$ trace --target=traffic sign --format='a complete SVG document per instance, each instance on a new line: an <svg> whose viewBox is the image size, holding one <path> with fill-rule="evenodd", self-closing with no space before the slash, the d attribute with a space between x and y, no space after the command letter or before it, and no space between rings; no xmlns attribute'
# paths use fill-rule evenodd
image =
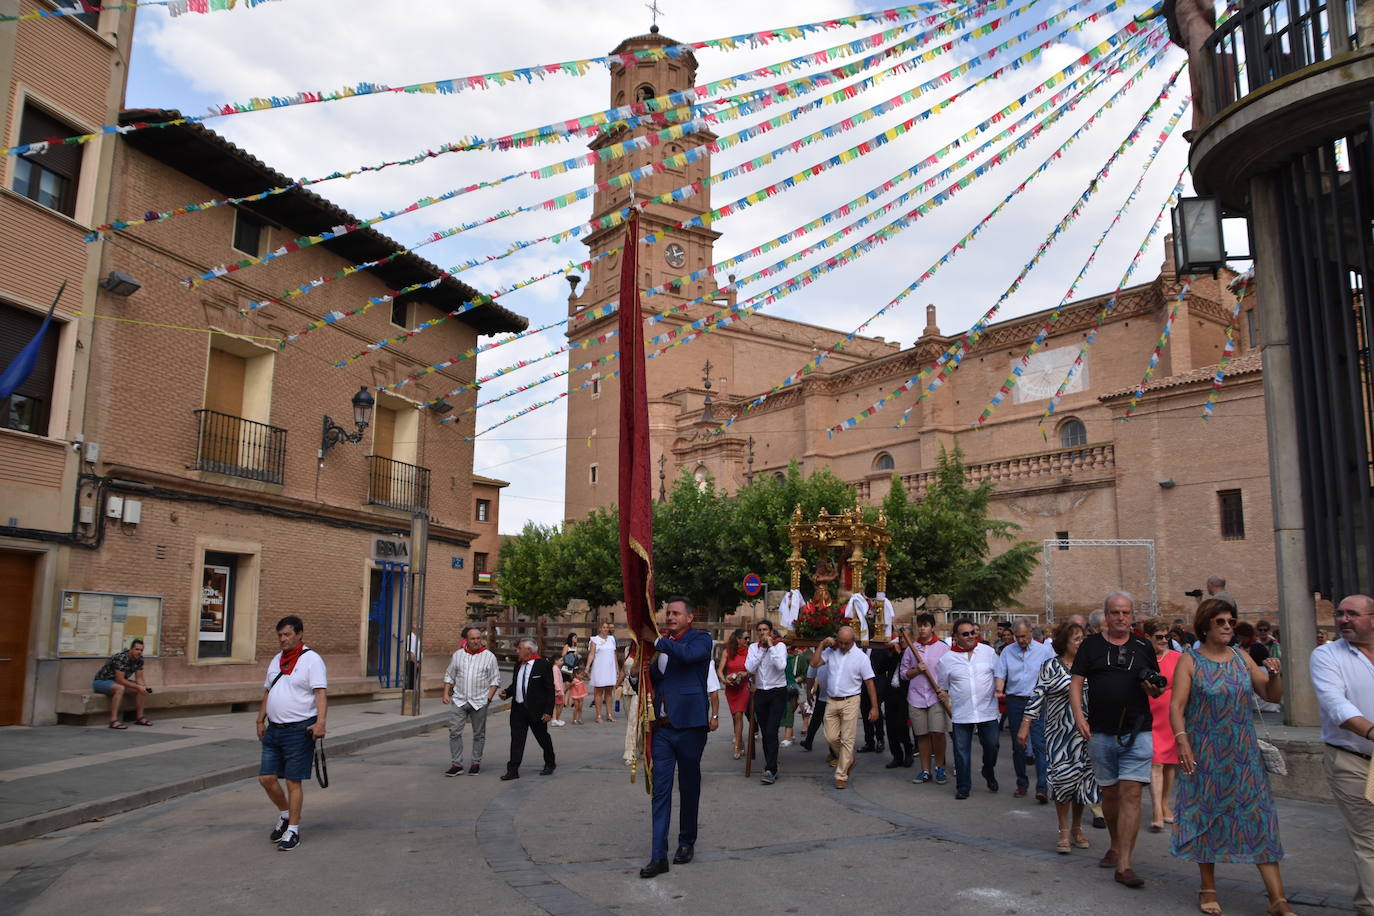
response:
<svg viewBox="0 0 1374 916"><path fill-rule="evenodd" d="M763 584L758 574L750 573L743 578L743 587L746 594L751 597L759 595L763 589Z"/></svg>

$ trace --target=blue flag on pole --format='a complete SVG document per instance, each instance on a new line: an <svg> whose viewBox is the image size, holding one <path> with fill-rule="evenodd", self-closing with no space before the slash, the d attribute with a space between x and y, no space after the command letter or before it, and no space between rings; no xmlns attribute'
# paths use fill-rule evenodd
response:
<svg viewBox="0 0 1374 916"><path fill-rule="evenodd" d="M9 398L19 386L23 384L33 370L44 338L50 326L55 308L65 288L66 282L64 279L39 329L33 337L0 374L0 400Z"/></svg>

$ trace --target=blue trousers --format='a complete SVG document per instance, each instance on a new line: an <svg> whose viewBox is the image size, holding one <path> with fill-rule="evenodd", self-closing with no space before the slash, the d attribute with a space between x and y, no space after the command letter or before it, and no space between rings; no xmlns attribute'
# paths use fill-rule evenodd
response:
<svg viewBox="0 0 1374 916"><path fill-rule="evenodd" d="M670 726L660 726L654 730L652 745L653 786L652 801L653 840L651 860L667 860L672 804L672 793L675 771L680 771L679 788L680 826L678 838L678 846L693 846L697 839L699 803L701 790L701 761L708 735L707 727L681 729Z"/></svg>
<svg viewBox="0 0 1374 916"><path fill-rule="evenodd" d="M1023 747L1016 745L1015 738L1022 725L1025 710L1030 698L1017 696L1007 695L1006 700L1007 716L1010 730L1013 737L1013 765L1017 787L1028 788L1029 783ZM1047 762L1043 723L1042 719L1037 719L1032 722L1030 733L1030 744L1035 758L1036 780L1035 792L1047 794Z"/></svg>
<svg viewBox="0 0 1374 916"><path fill-rule="evenodd" d="M999 723L996 718L985 722L953 725L953 743L956 771L956 792L966 794L971 790L971 776L972 740L976 730L982 749L982 774L985 779L994 776L999 747Z"/></svg>

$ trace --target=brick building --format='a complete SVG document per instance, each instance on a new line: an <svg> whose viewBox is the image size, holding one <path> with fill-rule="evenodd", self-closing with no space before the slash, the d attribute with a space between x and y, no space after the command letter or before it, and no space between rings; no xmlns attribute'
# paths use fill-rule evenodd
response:
<svg viewBox="0 0 1374 916"><path fill-rule="evenodd" d="M523 330L526 320L494 304L468 311L397 350L383 350L342 369L336 360L471 300L477 293L372 229L358 231L189 289L184 278L358 219L317 195L298 189L238 207L224 206L128 229L101 243L83 244L88 228L110 220L288 185L292 181L201 125L185 125L131 133L78 147L79 177L27 195L11 157L0 201L0 315L39 318L60 277L71 279L44 384L46 428L13 429L34 407L15 400L0 431L5 528L0 529L0 572L28 586L26 594L4 591L6 636L23 609L28 630L3 648L23 666L5 722L41 723L105 712L107 700L91 696L90 681L101 660L136 636L146 638L152 707L233 708L259 698L263 665L277 649L274 622L292 612L305 618L307 642L327 659L335 696L367 696L399 685L404 669L402 613L407 597L411 519L428 515L426 648L443 656L469 611L464 597L473 585L474 552L493 556L500 481L473 482L470 415L448 425L420 405L475 377L471 360L391 393L374 389L476 344L478 335ZM177 111L119 111L130 23L107 11L99 17L20 24L4 122L10 139L94 131L103 123L172 120ZM354 309L397 288L428 281L437 283L282 346L280 340L326 313ZM35 61L65 60L88 46L106 54L90 71L54 76ZM355 263L386 259L386 263L291 299L283 292ZM38 129L29 124L34 109L51 116ZM6 565L14 556L27 563L20 577ZM361 425L354 409L374 400Z"/></svg>
<svg viewBox="0 0 1374 916"><path fill-rule="evenodd" d="M471 529L475 534L471 546L471 573L467 591L467 609L471 618L478 619L503 606L500 602L496 580L496 571L500 552L501 538L499 530L500 493L510 482L473 474L472 479L472 497L474 506Z"/></svg>
<svg viewBox="0 0 1374 916"><path fill-rule="evenodd" d="M88 226L105 222L115 141L105 137L86 144L58 146L0 160L0 366L7 366L38 332L60 286L66 284L39 349L34 370L9 399L0 399L0 726L27 721L39 690L35 660L54 646L51 608L56 605L73 529L73 500L82 467L72 443L80 440L86 415L85 378L89 367L90 313L105 310L111 295L101 287L102 246L83 243ZM57 20L9 22L0 30L0 136L6 146L94 131L116 119L123 93L132 36L133 9L82 14ZM44 0L0 0L0 12L10 15L52 9Z"/></svg>
<svg viewBox="0 0 1374 916"><path fill-rule="evenodd" d="M1089 609L1113 588L1127 587L1147 601L1153 580L1161 613L1191 613L1196 603L1183 595L1213 573L1225 574L1244 611L1273 612L1276 602L1263 398L1257 353L1234 363L1213 421L1202 424L1202 407L1221 353L1232 300L1221 279L1198 278L1183 301L1168 258L1155 278L1124 290L1043 436L1039 419L1109 296L1086 298L1067 307L1005 403L980 427L976 419L1043 325L1049 310L993 324L967 352L957 373L921 404L911 393L851 430L828 437L825 430L859 412L932 364L957 338L940 331L936 306L927 307L926 328L910 346L861 336L718 436L704 435L844 334L839 330L755 315L647 362L654 456L668 482L685 471L731 492L757 474L781 474L795 458L807 473L824 466L855 485L861 502L881 502L895 474L915 499L923 495L942 449L961 448L973 479L995 480L994 516L1019 523L1022 539L1127 540L1151 543L1128 546L1069 545L1052 551L1050 603L1058 614ZM591 443L567 452L565 518L575 519L616 499L617 394L614 382L579 388L592 374L585 369L572 375L567 441ZM641 251L644 289L712 264L716 233L676 234ZM634 92L660 93L690 87L694 70L689 59L680 68L661 61L611 71L612 102ZM570 315L617 299L618 260L597 261L581 295L570 297ZM1166 315L1177 303L1179 310L1170 345L1129 423L1122 420ZM697 194L659 212L651 207L644 230L710 210L709 195ZM711 173L705 157L684 174L670 171L639 183L641 194L657 194ZM702 283L643 300L645 317L696 295L733 303L733 293L714 296ZM1018 598L1036 612L1047 604L1044 566ZM613 326L614 317L569 325L569 339L583 341ZM1241 319L1240 342L1246 354L1257 346L1252 298ZM572 366L616 349L615 339L573 352ZM598 194L597 215L624 206L625 191ZM616 162L616 172L664 154L657 147ZM626 40L617 50L648 47L668 40L653 33ZM622 231L586 240L594 255L621 241ZM665 322L673 328L720 306L713 304ZM681 142L705 142L700 133Z"/></svg>

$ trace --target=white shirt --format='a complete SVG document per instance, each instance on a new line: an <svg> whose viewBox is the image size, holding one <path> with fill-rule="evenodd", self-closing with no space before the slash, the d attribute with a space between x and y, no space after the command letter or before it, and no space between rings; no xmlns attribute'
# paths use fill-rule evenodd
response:
<svg viewBox="0 0 1374 916"><path fill-rule="evenodd" d="M754 688L758 690L768 690L784 687L786 683L786 646L777 641L765 651L757 641L749 646L746 659L746 670L753 676Z"/></svg>
<svg viewBox="0 0 1374 916"><path fill-rule="evenodd" d="M501 686L497 659L491 651L486 649L476 654L469 653L466 649L459 649L452 656L443 678L444 683L452 685L452 701L455 707L467 706L475 710L481 710L489 702L490 688Z"/></svg>
<svg viewBox="0 0 1374 916"><path fill-rule="evenodd" d="M936 679L939 686L949 694L953 723L970 724L998 720L999 712L995 694L995 672L998 656L992 647L979 643L971 653L952 650L941 658L936 667Z"/></svg>
<svg viewBox="0 0 1374 916"><path fill-rule="evenodd" d="M1358 716L1374 719L1374 666L1362 652L1342 638L1316 647L1310 659L1310 674L1321 712L1321 735L1324 742L1367 755L1374 754L1374 743L1340 727L1341 723Z"/></svg>
<svg viewBox="0 0 1374 916"><path fill-rule="evenodd" d="M326 666L318 652L307 648L298 658L291 672L277 679L280 670L281 652L277 653L269 664L263 687L269 690L266 711L268 720L273 723L288 724L316 717L318 713L314 689L327 688L327 677Z"/></svg>
<svg viewBox="0 0 1374 916"><path fill-rule="evenodd" d="M531 658L520 665L516 675L516 681L515 702L524 703L526 688L531 675L534 658Z"/></svg>
<svg viewBox="0 0 1374 916"><path fill-rule="evenodd" d="M828 685L829 699L841 699L857 695L862 690L864 681L874 678L874 674L869 656L855 644L847 653L841 650L838 646L824 650L821 656L829 670Z"/></svg>

